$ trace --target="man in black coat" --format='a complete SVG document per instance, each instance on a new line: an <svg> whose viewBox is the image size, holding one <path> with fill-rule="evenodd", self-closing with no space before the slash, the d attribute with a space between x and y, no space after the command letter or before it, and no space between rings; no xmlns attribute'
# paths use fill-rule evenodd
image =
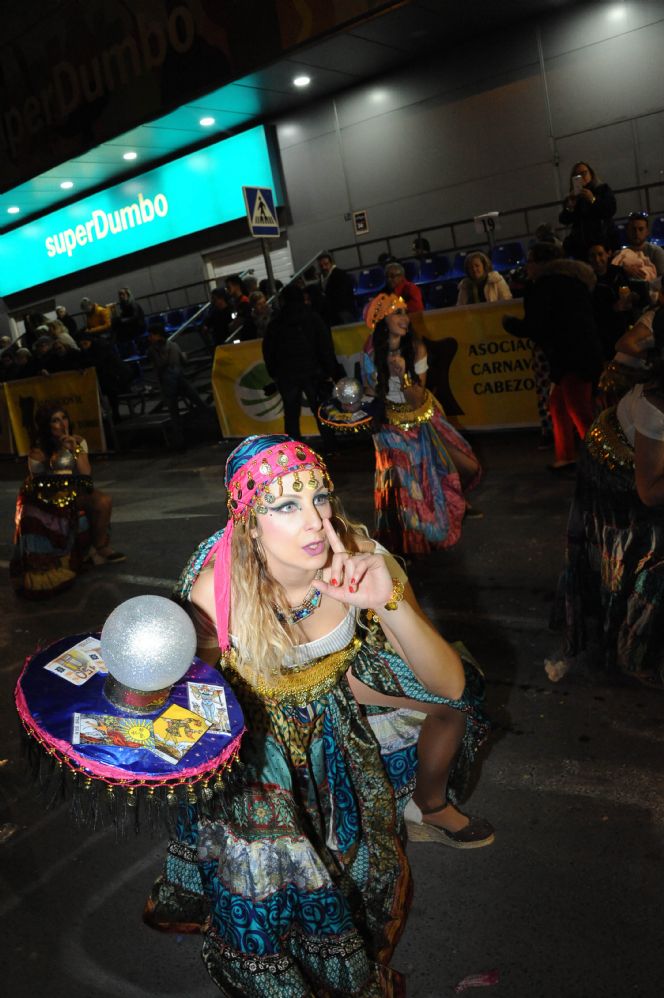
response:
<svg viewBox="0 0 664 998"><path fill-rule="evenodd" d="M325 306L325 317L330 326L351 323L356 320L356 306L352 279L346 272L338 268L329 252L324 252L318 258L318 263L321 275L321 286L324 294Z"/></svg>
<svg viewBox="0 0 664 998"><path fill-rule="evenodd" d="M276 383L284 405L285 433L296 439L300 439L300 416L303 394L316 419L322 439L324 453L334 449L334 433L318 420L317 410L319 405L329 393L333 379L341 375L334 350L330 329L322 318L306 305L302 289L291 283L281 293L281 309L277 317L268 325L262 344L264 361L269 374Z"/></svg>
<svg viewBox="0 0 664 998"><path fill-rule="evenodd" d="M527 268L528 282L524 291L524 319L505 315L502 326L510 333L537 343L546 354L553 384L549 405L553 425L555 460L550 469L555 471L575 464L575 432L582 441L594 418L593 390L602 368L602 351L594 315L592 293L596 284L596 276L589 265L580 261L561 258L561 251L552 243L535 243L529 250Z"/></svg>

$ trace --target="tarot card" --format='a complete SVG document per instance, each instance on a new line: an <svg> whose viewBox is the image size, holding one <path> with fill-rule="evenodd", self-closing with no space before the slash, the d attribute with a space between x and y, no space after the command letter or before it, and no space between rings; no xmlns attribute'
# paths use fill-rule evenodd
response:
<svg viewBox="0 0 664 998"><path fill-rule="evenodd" d="M190 710L206 719L210 723L209 734L230 734L231 730L226 702L225 692L223 688L202 683L187 682L188 704Z"/></svg>
<svg viewBox="0 0 664 998"><path fill-rule="evenodd" d="M210 728L210 722L201 716L177 704L172 704L158 717L153 722L155 742L155 747L152 751L161 758L169 762L176 764Z"/></svg>
<svg viewBox="0 0 664 998"><path fill-rule="evenodd" d="M73 727L72 744L113 746L118 748L145 749L154 750L155 744L153 721L143 718L120 717L112 715L86 714L74 713L73 718Z"/></svg>
<svg viewBox="0 0 664 998"><path fill-rule="evenodd" d="M69 649L63 652L44 666L45 669L57 675L75 685L80 686L98 672L105 672L99 649L99 643L97 639L88 638L76 644Z"/></svg>
<svg viewBox="0 0 664 998"><path fill-rule="evenodd" d="M92 636L90 636L77 643L74 647L78 650L82 651L96 666L98 672L106 674L108 671L102 659L100 639Z"/></svg>

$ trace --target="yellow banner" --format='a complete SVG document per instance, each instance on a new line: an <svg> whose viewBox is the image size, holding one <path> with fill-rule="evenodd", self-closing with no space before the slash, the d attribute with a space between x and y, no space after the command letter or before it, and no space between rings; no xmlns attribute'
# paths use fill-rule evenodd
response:
<svg viewBox="0 0 664 998"><path fill-rule="evenodd" d="M532 364L532 349L529 341L511 336L503 330L501 322L504 315L523 316L522 300L459 307L423 312L412 316L414 329L429 341L429 370L426 382L438 396L450 421L464 429L504 429L539 425ZM219 421L225 437L241 437L254 433L283 432L283 408L278 393L267 397L263 390L271 381L263 363L260 340L217 347L213 370L213 388ZM335 352L349 375L355 375L368 332L363 323L333 329ZM301 425L302 435L314 434L318 431L309 410L303 407Z"/></svg>
<svg viewBox="0 0 664 998"><path fill-rule="evenodd" d="M64 372L47 376L40 376L4 383L4 392L18 455L27 455L31 446L31 434L34 428L34 413L41 403L47 401L56 403L68 412L75 433L85 438L92 453L100 453L107 449L102 423L96 372L92 367L81 372Z"/></svg>
<svg viewBox="0 0 664 998"><path fill-rule="evenodd" d="M530 341L509 335L502 329L502 318L506 315L523 316L523 302L518 300L457 307L422 313L413 316L413 324L419 333L435 343L429 348L429 371L426 382L437 394L450 420L463 429L500 429L539 426L533 367L532 345Z"/></svg>
<svg viewBox="0 0 664 998"><path fill-rule="evenodd" d="M4 392L0 391L0 454L13 454L15 450L11 429L8 407Z"/></svg>
<svg viewBox="0 0 664 998"><path fill-rule="evenodd" d="M264 389L272 384L262 357L261 340L254 340L217 347L214 358L212 382L215 404L220 426L225 437L244 437L251 434L284 433L283 408L281 398L274 385L271 395L266 395ZM300 424L302 435L306 436L318 434L317 426L309 409L303 406Z"/></svg>

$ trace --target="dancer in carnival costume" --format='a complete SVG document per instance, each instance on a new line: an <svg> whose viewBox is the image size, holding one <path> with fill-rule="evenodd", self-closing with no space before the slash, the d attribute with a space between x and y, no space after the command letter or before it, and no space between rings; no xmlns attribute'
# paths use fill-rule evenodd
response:
<svg viewBox="0 0 664 998"><path fill-rule="evenodd" d="M621 352L644 361L644 370L650 370L648 383L635 385L615 405L603 411L591 426L579 455L576 487L568 524L566 566L563 575L567 631L564 659L545 666L550 679L559 680L572 665L599 669L612 676L622 673L649 685L664 686L664 648L662 641L664 598L664 310L658 309L647 323L637 323L616 345Z"/></svg>
<svg viewBox="0 0 664 998"><path fill-rule="evenodd" d="M240 701L245 717L238 790L228 789L226 807L209 819L192 811L170 846L164 872L154 889L145 912L146 922L165 931L205 931L203 957L211 977L225 996L388 996L404 994L402 977L388 965L403 928L412 890L405 852L404 808L415 822L427 822L440 840L459 848L491 843L494 833L486 821L464 815L456 807L478 744L487 736L487 725L481 713L483 678L471 659L441 638L422 613L400 568L362 527L345 519L322 458L308 447L285 436L249 437L229 455L226 470L229 517L227 526L202 544L188 563L175 592L191 609L206 657L221 654L221 667Z"/></svg>
<svg viewBox="0 0 664 998"><path fill-rule="evenodd" d="M17 594L32 598L47 597L65 589L73 583L84 560L88 559L98 565L125 560L125 555L112 549L110 542L111 497L94 488L87 444L84 438L74 434L68 413L56 402L44 402L35 413L35 442L28 456L28 475L19 493L15 518L14 550L10 565L10 579Z"/></svg>
<svg viewBox="0 0 664 998"><path fill-rule="evenodd" d="M408 317L405 302L396 295L380 294L369 303L365 312L366 325L372 330L363 354L363 378L366 392L376 396L384 404L384 413L373 436L376 457L375 486L376 537L392 551L406 554L421 553L454 545L460 538L462 522L469 508L463 492L476 487L481 475L480 464L468 443L446 420L440 404L426 388L427 354L425 344L416 338Z"/></svg>

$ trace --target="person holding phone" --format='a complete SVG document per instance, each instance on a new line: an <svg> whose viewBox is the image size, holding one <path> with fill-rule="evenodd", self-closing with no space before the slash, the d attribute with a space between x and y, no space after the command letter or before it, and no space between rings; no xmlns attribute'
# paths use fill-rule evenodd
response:
<svg viewBox="0 0 664 998"><path fill-rule="evenodd" d="M616 199L610 187L600 181L592 167L582 160L574 164L570 173L570 189L559 215L559 222L572 228L562 244L567 255L580 260L586 260L590 246L600 242L614 243L614 229L612 221L616 211Z"/></svg>

